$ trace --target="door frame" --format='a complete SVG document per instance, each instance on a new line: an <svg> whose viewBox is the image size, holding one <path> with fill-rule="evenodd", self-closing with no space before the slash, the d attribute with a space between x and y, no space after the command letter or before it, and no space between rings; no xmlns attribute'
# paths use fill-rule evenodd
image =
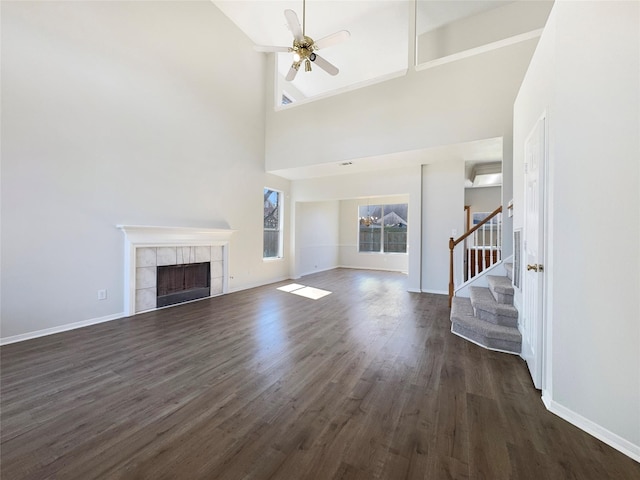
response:
<svg viewBox="0 0 640 480"><path fill-rule="evenodd" d="M525 154L524 158L526 163L526 147L531 137L536 130L540 122L543 122L543 141L542 158L539 165L541 172L540 179L541 195L539 199L539 204L542 211L539 217L539 226L542 230L539 240L542 253L538 258L538 263L544 266L538 294L539 322L540 324L536 326L538 339L536 357L539 363L540 379L539 387L542 391L543 402L547 398L551 399L551 352L550 307L549 288L552 266L550 260L550 224L549 220L550 176L549 149L549 119L546 109L536 120L524 142ZM525 216L522 231L521 271L523 276L526 275L527 257L526 259L527 224ZM526 209L527 193L527 174L525 170L523 181L524 185L524 196L523 201ZM523 317L526 305L523 298ZM523 277L522 286L524 294L525 281Z"/></svg>

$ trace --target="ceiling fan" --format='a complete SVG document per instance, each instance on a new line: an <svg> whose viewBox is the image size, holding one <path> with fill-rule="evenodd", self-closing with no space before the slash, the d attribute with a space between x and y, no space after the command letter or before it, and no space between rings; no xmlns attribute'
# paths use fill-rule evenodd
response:
<svg viewBox="0 0 640 480"><path fill-rule="evenodd" d="M294 38L292 47L269 46L254 46L255 50L262 52L293 52L293 62L285 78L288 81L293 81L302 63L304 62L306 72L311 71L311 61L331 75L334 76L339 73L339 69L315 52L341 42L349 38L351 34L346 29L322 38L316 41L305 35L306 11L306 0L303 0L303 22L301 26L295 11L288 9L284 11L285 18L288 26Z"/></svg>

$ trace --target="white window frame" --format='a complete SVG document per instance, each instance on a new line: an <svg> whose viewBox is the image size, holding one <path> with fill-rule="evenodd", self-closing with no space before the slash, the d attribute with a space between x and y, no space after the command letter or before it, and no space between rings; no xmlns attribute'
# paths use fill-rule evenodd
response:
<svg viewBox="0 0 640 480"><path fill-rule="evenodd" d="M283 259L283 241L284 237L283 232L283 221L284 207L283 205L284 193L280 190L269 187L264 187L263 190L263 261L271 261ZM267 190L278 194L278 224L277 229L267 229L264 225L264 195ZM265 256L265 243L264 239L266 231L278 231L278 250L276 256Z"/></svg>
<svg viewBox="0 0 640 480"><path fill-rule="evenodd" d="M393 203L379 203L381 204L367 205L358 205L357 244L357 248L358 254L371 255L408 255L408 224L407 227L407 236L405 244L405 252L386 252L384 249L384 232L385 228L382 224L380 231L380 250L374 251L360 251L360 219L361 221L360 211L361 207L381 207L382 219L384 216L384 207L388 205L396 205ZM407 205L408 209L408 203L401 202L396 204L399 204Z"/></svg>

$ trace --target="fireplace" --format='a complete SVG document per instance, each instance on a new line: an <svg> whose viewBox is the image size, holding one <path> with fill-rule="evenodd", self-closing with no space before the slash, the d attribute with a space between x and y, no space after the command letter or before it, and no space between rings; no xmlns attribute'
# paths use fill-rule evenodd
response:
<svg viewBox="0 0 640 480"><path fill-rule="evenodd" d="M127 316L197 299L220 295L227 293L229 280L228 263L230 237L234 230L202 228L140 226L118 225L125 235L124 266L124 314Z"/></svg>
<svg viewBox="0 0 640 480"><path fill-rule="evenodd" d="M203 262L190 264L157 266L156 301L157 308L202 298L209 297L211 293L210 282L210 262Z"/></svg>

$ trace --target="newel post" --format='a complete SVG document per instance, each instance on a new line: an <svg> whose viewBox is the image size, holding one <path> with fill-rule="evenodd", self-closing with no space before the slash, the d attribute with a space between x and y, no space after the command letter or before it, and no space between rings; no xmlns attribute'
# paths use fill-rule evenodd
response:
<svg viewBox="0 0 640 480"><path fill-rule="evenodd" d="M450 269L449 274L449 308L452 304L452 299L454 291L454 249L455 245L453 237L450 237L449 244L450 255L449 256L449 265Z"/></svg>

